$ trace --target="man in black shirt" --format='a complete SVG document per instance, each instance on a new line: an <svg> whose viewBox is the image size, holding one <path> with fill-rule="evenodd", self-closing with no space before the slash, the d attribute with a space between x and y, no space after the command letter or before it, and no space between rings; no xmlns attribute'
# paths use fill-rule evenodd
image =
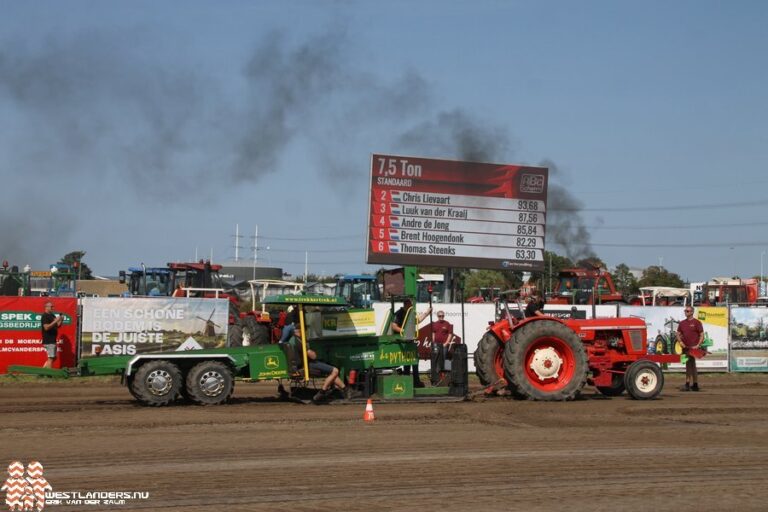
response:
<svg viewBox="0 0 768 512"><path fill-rule="evenodd" d="M418 325L429 315L432 310L431 304L425 313L417 314L410 298L404 298L403 305L395 314L391 324L392 331L406 340L418 342ZM406 366L403 373L406 375L413 373L413 377L414 387L421 388L425 387L424 383L420 380L418 350L416 352L416 364L411 366Z"/></svg>
<svg viewBox="0 0 768 512"><path fill-rule="evenodd" d="M63 318L60 314L57 316L53 314L53 303L49 301L45 303L45 311L41 317L42 341L47 353L47 359L44 368L51 368L56 356L56 352L57 348L56 344L57 340L58 327L62 324Z"/></svg>
<svg viewBox="0 0 768 512"><path fill-rule="evenodd" d="M537 316L547 316L543 313L543 309L545 304L544 300L537 294L535 293L529 296L529 301L525 309L525 318L529 318Z"/></svg>

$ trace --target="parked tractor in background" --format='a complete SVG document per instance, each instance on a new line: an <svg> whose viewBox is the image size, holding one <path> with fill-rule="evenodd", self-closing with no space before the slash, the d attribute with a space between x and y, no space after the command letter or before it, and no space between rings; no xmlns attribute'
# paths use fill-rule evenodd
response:
<svg viewBox="0 0 768 512"><path fill-rule="evenodd" d="M517 398L546 401L571 400L576 398L588 383L607 396L617 396L626 390L633 399L652 399L662 391L664 380L663 374L657 363L679 362L680 357L676 355L648 355L646 323L639 318L573 319L562 320L551 317L537 317L522 319L519 311L512 312L504 300L501 318L493 324L479 342L473 357L477 375L488 392L511 394Z"/></svg>
<svg viewBox="0 0 768 512"><path fill-rule="evenodd" d="M559 278L553 292L547 298L547 304L593 305L591 304L642 304L637 297L626 297L617 291L610 273L600 268L587 269L581 268L570 268L559 271Z"/></svg>
<svg viewBox="0 0 768 512"><path fill-rule="evenodd" d="M340 276L337 281L334 295L345 299L348 304L355 308L371 308L373 302L382 300L377 277L373 275L361 274L354 275L349 274Z"/></svg>
<svg viewBox="0 0 768 512"><path fill-rule="evenodd" d="M30 296L30 271L27 267L21 272L17 265L9 266L8 261L3 261L0 270L0 296Z"/></svg>
<svg viewBox="0 0 768 512"><path fill-rule="evenodd" d="M40 293L43 295L58 297L73 297L77 296L77 283L79 271L79 264L76 262L72 265L57 263L50 266L50 277L48 281L48 291Z"/></svg>
<svg viewBox="0 0 768 512"><path fill-rule="evenodd" d="M240 313L243 325L243 335L242 346L276 343L280 340L282 330L286 322L286 309L267 311L265 301L277 295L303 293L304 284L300 282L269 279L248 280L251 291L251 307L249 311Z"/></svg>
<svg viewBox="0 0 768 512"><path fill-rule="evenodd" d="M127 285L132 296L166 297L172 296L179 285L185 297L208 298L226 298L229 302L229 317L228 340L229 346L241 346L243 342L243 319L245 315L240 312L241 301L238 294L225 284L219 273L223 266L209 262L201 260L197 263L177 262L168 263L166 267L147 267L143 264L139 267L132 267L127 271L119 271L119 281Z"/></svg>
<svg viewBox="0 0 768 512"><path fill-rule="evenodd" d="M691 291L687 288L681 288L654 286L644 287L639 288L640 292L639 301L637 305L652 306L684 306L692 304L692 296Z"/></svg>
<svg viewBox="0 0 768 512"><path fill-rule="evenodd" d="M498 301L501 291L501 287L479 287L477 295L469 298L467 302L470 303L487 303L494 302Z"/></svg>
<svg viewBox="0 0 768 512"><path fill-rule="evenodd" d="M702 287L702 306L712 306L732 304L754 304L758 303L759 293L759 279L745 279L721 277L717 277L705 283Z"/></svg>
<svg viewBox="0 0 768 512"><path fill-rule="evenodd" d="M119 282L127 284L129 294L135 296L171 296L174 290L173 282L174 278L173 273L166 267L146 267L143 265L140 267L130 267L127 272L123 271L119 271Z"/></svg>

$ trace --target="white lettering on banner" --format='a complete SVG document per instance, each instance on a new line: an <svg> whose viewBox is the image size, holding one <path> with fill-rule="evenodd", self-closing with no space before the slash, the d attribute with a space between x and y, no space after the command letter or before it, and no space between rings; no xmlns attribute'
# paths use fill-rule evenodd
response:
<svg viewBox="0 0 768 512"><path fill-rule="evenodd" d="M93 319L139 319L162 320L180 320L185 318L185 310L180 308L172 309L133 309L127 308L125 309L96 309L92 311Z"/></svg>
<svg viewBox="0 0 768 512"><path fill-rule="evenodd" d="M162 298L82 298L83 310L83 355L89 357L104 355L132 355L140 353L155 353L177 349L189 335L201 336L201 348L211 348L227 342L228 303L227 299L201 298Z"/></svg>

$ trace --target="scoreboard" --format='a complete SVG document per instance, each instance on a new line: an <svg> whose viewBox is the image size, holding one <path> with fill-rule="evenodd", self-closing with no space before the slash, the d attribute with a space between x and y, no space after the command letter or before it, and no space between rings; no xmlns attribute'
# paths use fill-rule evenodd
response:
<svg viewBox="0 0 768 512"><path fill-rule="evenodd" d="M367 263L520 270L543 270L548 168L515 165L467 162L373 154L371 162L371 183L368 223Z"/></svg>

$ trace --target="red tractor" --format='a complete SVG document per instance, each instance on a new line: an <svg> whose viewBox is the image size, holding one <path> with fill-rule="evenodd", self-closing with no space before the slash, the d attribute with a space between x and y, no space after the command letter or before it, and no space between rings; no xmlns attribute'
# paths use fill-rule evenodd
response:
<svg viewBox="0 0 768 512"><path fill-rule="evenodd" d="M664 378L658 363L680 362L680 355L648 355L645 320L635 318L576 319L562 320L551 317L538 317L523 319L512 313L505 301L500 320L493 324L481 339L474 354L474 361L477 375L487 392L510 393L518 398L533 400L552 401L574 400L586 384L593 385L605 396L618 396L626 390L633 399L651 399L657 396L663 388Z"/></svg>
<svg viewBox="0 0 768 512"><path fill-rule="evenodd" d="M547 299L547 304L567 304L580 305L603 304L634 304L641 305L640 299L624 297L616 288L610 273L600 268L587 269L583 268L568 268L559 272L558 281L553 292Z"/></svg>
<svg viewBox="0 0 768 512"><path fill-rule="evenodd" d="M702 306L713 306L725 304L754 304L758 303L759 289L759 283L758 279L745 279L721 277L716 277L705 283L702 288Z"/></svg>

